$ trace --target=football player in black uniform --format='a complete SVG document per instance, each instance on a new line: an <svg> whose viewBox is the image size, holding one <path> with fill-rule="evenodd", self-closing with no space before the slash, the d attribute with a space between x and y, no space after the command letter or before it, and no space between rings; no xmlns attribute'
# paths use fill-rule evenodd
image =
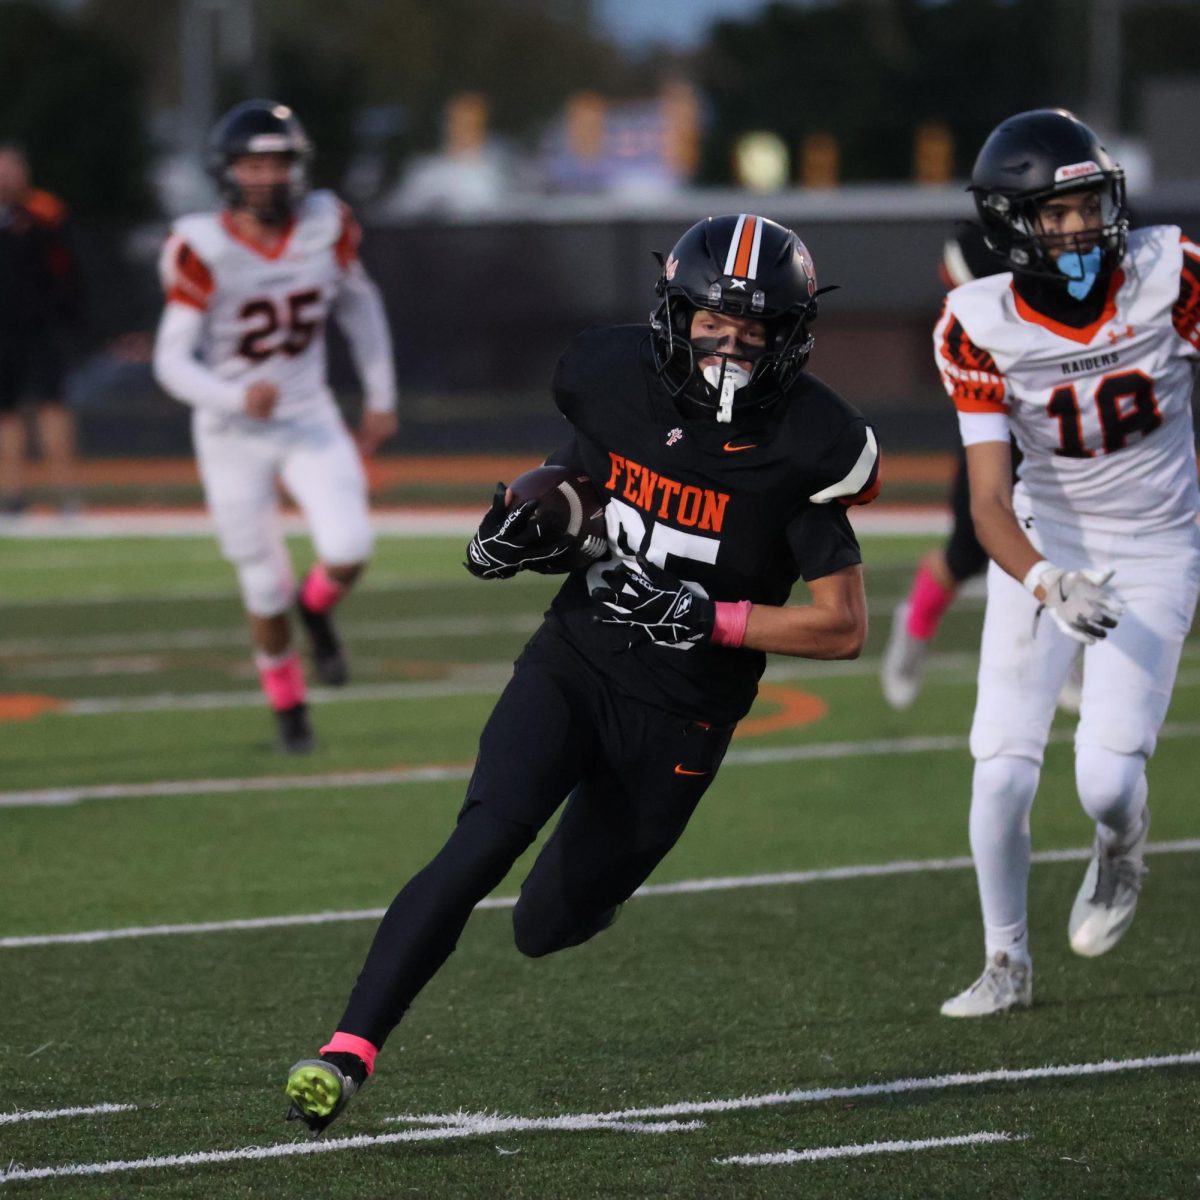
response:
<svg viewBox="0 0 1200 1200"><path fill-rule="evenodd" d="M396 896L380 926L344 1014L320 1058L297 1062L287 1082L291 1116L320 1132L372 1072L375 1054L420 990L451 953L474 906L496 886L564 800L565 811L524 882L513 915L516 947L533 958L582 943L604 929L675 843L718 770L737 722L751 708L767 652L823 659L854 658L863 646L867 622L859 550L846 510L877 492L879 461L874 433L855 409L803 369L812 347L817 290L813 261L795 233L761 217L742 215L702 220L684 234L664 262L651 324L586 331L564 352L554 380L555 401L572 428L572 440L552 459L586 473L607 495L608 557L569 574L483 730L477 762L455 830L439 854ZM483 578L507 577L528 566L545 571L562 546L539 535L530 500L506 511L501 491L468 549L468 568ZM786 605L798 578L809 584L810 603Z"/></svg>

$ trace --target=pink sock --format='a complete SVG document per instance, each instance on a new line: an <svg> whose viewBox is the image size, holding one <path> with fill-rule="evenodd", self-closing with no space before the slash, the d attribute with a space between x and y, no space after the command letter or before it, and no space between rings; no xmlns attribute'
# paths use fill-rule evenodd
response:
<svg viewBox="0 0 1200 1200"><path fill-rule="evenodd" d="M345 586L332 578L323 564L317 562L308 573L300 590L300 598L305 607L314 612L323 613L333 608L345 592Z"/></svg>
<svg viewBox="0 0 1200 1200"><path fill-rule="evenodd" d="M954 597L955 589L945 589L923 562L917 570L909 596L909 610L906 627L911 637L922 641L929 640L936 632L942 616Z"/></svg>
<svg viewBox="0 0 1200 1200"><path fill-rule="evenodd" d="M299 656L291 651L284 656L274 657L263 654L255 655L263 690L272 708L277 711L291 708L305 700L306 688Z"/></svg>
<svg viewBox="0 0 1200 1200"><path fill-rule="evenodd" d="M349 1053L353 1054L362 1060L366 1067L367 1075L373 1074L374 1064L378 1049L374 1044L358 1036L338 1031L331 1038L328 1044L320 1048L320 1053L335 1052Z"/></svg>

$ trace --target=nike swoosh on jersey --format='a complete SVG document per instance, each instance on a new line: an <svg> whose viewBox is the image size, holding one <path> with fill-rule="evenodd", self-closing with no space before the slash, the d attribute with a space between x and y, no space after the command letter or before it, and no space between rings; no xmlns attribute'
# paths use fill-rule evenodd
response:
<svg viewBox="0 0 1200 1200"><path fill-rule="evenodd" d="M683 776L700 776L710 773L707 771L695 771L684 768L681 764L676 764L674 771L675 774Z"/></svg>
<svg viewBox="0 0 1200 1200"><path fill-rule="evenodd" d="M757 447L757 443L751 443L739 445L734 445L727 441L722 448L727 452L737 452Z"/></svg>

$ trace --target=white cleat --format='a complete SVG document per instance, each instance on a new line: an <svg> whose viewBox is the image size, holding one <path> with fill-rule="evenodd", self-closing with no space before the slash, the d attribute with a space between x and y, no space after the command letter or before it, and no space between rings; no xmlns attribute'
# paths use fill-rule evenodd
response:
<svg viewBox="0 0 1200 1200"><path fill-rule="evenodd" d="M1148 871L1143 862L1143 854L1148 835L1150 819L1148 807L1144 812L1140 831L1126 848L1105 848L1097 836L1093 854L1070 914L1068 930L1071 948L1081 956L1096 957L1112 949L1124 934L1133 920L1143 880Z"/></svg>
<svg viewBox="0 0 1200 1200"><path fill-rule="evenodd" d="M1029 1008L1032 1003L1032 965L1029 961L1012 960L1005 952L998 952L989 959L982 975L966 990L947 1001L940 1008L941 1015L949 1017L981 1017L1009 1011L1018 1008Z"/></svg>
<svg viewBox="0 0 1200 1200"><path fill-rule="evenodd" d="M898 605L893 615L893 623L882 661L881 682L884 698L893 709L904 710L913 704L921 688L929 643L911 636L906 628L910 605L906 601Z"/></svg>

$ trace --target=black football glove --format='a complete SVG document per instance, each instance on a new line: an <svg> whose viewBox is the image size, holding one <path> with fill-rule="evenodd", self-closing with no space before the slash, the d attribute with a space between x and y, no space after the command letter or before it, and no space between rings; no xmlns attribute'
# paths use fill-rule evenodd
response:
<svg viewBox="0 0 1200 1200"><path fill-rule="evenodd" d="M464 565L474 575L483 579L508 579L524 568L552 574L562 570L562 558L574 549L574 541L564 533L545 529L535 514L536 501L526 501L509 509L505 503L506 485L498 483L489 509L467 547L467 558Z"/></svg>
<svg viewBox="0 0 1200 1200"><path fill-rule="evenodd" d="M595 588L591 594L608 612L595 618L600 624L626 626L630 635L629 646L651 643L669 645L706 642L712 637L717 607L714 602L693 592L676 577L639 555L636 568L622 564L602 573L602 578L608 586Z"/></svg>

